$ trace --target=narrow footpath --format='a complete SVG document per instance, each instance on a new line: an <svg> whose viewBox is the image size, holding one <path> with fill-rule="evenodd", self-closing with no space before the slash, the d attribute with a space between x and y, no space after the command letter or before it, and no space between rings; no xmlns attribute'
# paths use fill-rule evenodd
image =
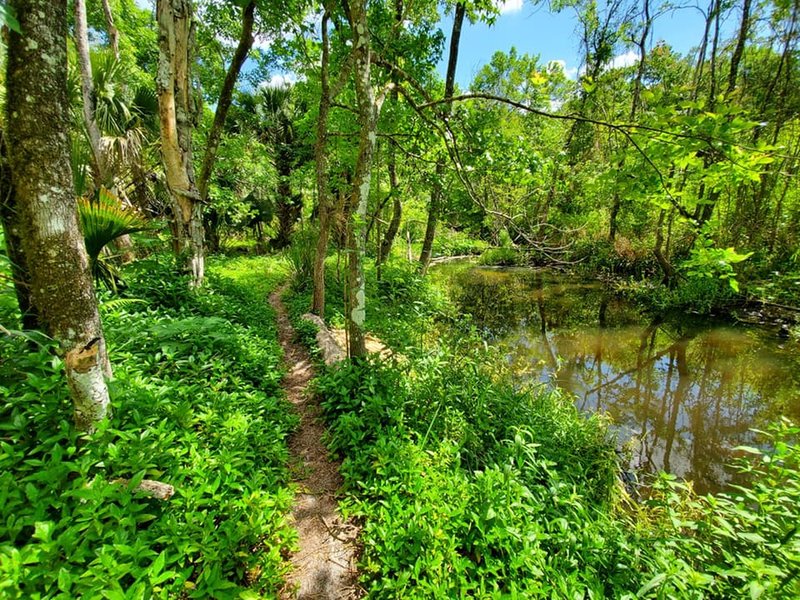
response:
<svg viewBox="0 0 800 600"><path fill-rule="evenodd" d="M281 597L286 600L347 600L359 598L363 595L357 583L356 561L358 528L354 524L342 521L335 495L342 484L338 463L331 461L322 440L325 430L319 405L306 389L314 374L312 363L306 350L294 338L294 331L281 297L286 288L282 287L271 294L268 300L276 313L279 338L283 350L287 372L282 382L288 399L294 406L300 418L300 425L289 441L290 460L297 489L293 510L293 523L298 532L298 551L290 558L294 568L287 578L286 587Z"/></svg>

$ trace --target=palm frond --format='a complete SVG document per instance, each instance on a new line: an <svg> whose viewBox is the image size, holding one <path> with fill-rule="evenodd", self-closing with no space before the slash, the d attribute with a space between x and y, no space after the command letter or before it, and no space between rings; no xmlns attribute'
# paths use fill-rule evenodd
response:
<svg viewBox="0 0 800 600"><path fill-rule="evenodd" d="M79 216L92 272L96 280L103 283L112 291L116 291L120 281L116 268L102 256L104 249L118 237L147 229L147 224L143 218L133 211L123 207L119 199L105 188L101 187L95 200L90 200L83 198L79 200Z"/></svg>

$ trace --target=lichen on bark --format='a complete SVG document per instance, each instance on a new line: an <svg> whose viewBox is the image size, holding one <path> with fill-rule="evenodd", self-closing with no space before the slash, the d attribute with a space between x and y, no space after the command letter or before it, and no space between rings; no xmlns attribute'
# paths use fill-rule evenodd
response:
<svg viewBox="0 0 800 600"><path fill-rule="evenodd" d="M70 127L67 88L67 62L66 45L67 23L66 3L43 0L15 0L10 3L16 13L24 35L10 32L8 47L6 118L11 172L17 200L23 249L30 273L32 301L48 334L58 342L61 353L65 356L65 372L75 406L76 423L81 429L91 430L97 422L107 417L110 410L108 391L104 379L105 345L84 242L79 229L72 177L69 140L65 133ZM76 363L72 358L78 355L82 358Z"/></svg>

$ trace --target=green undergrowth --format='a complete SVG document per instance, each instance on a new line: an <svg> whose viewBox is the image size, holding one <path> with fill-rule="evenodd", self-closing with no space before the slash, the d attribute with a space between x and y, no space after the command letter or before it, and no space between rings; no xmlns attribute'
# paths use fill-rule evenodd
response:
<svg viewBox="0 0 800 600"><path fill-rule="evenodd" d="M31 349L22 338L1 338L0 390L0 598L273 598L284 582L285 558L296 538L286 519L292 497L288 484L286 437L297 422L279 388L281 354L273 315L265 296L288 275L284 264L273 259L224 259L211 263L208 285L200 292L189 292L185 278L175 276L170 259L156 256L140 262L124 274L128 282L127 299L105 300L102 313L115 379L110 385L114 417L93 435L78 436L71 425L71 407L62 376L62 364L48 344ZM151 499L132 490L144 478L173 484L176 494L167 502Z"/></svg>
<svg viewBox="0 0 800 600"><path fill-rule="evenodd" d="M453 315L453 308L448 302L443 288L433 287L418 273L418 264L399 260L382 266L379 280L377 268L372 261L365 265L366 296L371 300L366 317L366 329L390 347L400 352L405 348L419 345L436 320ZM344 300L347 281L346 263L331 257L326 261L326 293L325 320L331 327L344 328ZM310 277L296 277L293 282L292 290L285 298L288 310L295 326L304 341L309 342L313 340L314 326L300 321L299 316L309 311L311 306L312 286Z"/></svg>
<svg viewBox="0 0 800 600"><path fill-rule="evenodd" d="M383 334L384 315L394 315L396 332L425 328L402 338L402 352L391 362L372 358L324 370L315 383L329 427L328 446L341 460L347 495L346 511L363 521L361 566L362 582L372 598L783 598L800 595L800 539L798 533L800 490L800 449L795 445L799 430L784 422L767 433L769 453L746 447L740 468L751 472L754 486L714 497L696 497L688 486L665 475L656 482L647 501L633 502L620 482L612 437L603 418L580 415L567 395L538 388L518 389L507 382L502 358L480 344L467 319L454 315L440 289L414 279L414 302L388 297L375 282L368 286L368 311L374 311L372 330ZM295 315L306 309L309 294L299 285L288 295ZM336 300L328 299L333 317L337 315ZM302 337L310 343L314 338L310 329Z"/></svg>

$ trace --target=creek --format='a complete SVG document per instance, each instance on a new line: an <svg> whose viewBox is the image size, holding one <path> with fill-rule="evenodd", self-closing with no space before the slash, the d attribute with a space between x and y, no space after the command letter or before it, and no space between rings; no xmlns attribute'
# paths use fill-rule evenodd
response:
<svg viewBox="0 0 800 600"><path fill-rule="evenodd" d="M576 408L587 413L604 412L610 419L629 470L640 474L665 471L692 482L697 493L720 491L729 483L745 483L736 480L730 462L741 454L736 446L761 444L761 437L753 432L784 416L796 422L800 421L800 349L796 342L781 339L775 330L686 313L653 315L608 290L602 283L545 270L477 267L461 263L435 267L447 282L461 312L471 315L486 342L499 350L518 385L535 384L558 387L574 396Z"/></svg>

